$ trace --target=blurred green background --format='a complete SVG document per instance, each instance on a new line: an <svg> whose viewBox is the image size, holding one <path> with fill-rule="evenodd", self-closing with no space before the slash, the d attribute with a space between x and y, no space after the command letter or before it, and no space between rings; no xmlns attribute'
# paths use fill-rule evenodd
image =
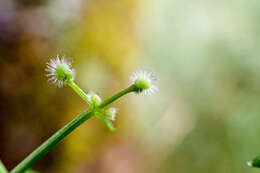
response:
<svg viewBox="0 0 260 173"><path fill-rule="evenodd" d="M44 70L46 62L57 54L73 59L73 65L77 72L76 82L87 91L93 90L106 98L129 85L128 77L136 69L143 68L153 71L158 78L159 92L152 96L141 97L131 94L112 104L119 109L116 122L117 132L111 134L102 122L94 118L85 123L71 134L35 165L33 168L44 173L195 173L252 173L260 171L247 167L246 161L260 154L260 36L260 0L230 0L197 0L193 1L185 0L37 0L0 0L0 158L10 170L51 135L88 106L68 87L58 88L47 82Z"/></svg>

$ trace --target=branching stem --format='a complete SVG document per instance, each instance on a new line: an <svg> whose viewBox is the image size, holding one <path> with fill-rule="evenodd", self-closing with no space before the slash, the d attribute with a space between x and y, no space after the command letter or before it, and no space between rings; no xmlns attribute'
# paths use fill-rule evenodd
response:
<svg viewBox="0 0 260 173"><path fill-rule="evenodd" d="M41 145L30 154L21 162L14 168L12 169L10 173L22 173L26 171L29 168L37 161L46 154L58 143L63 139L75 129L83 123L94 115L95 110L90 105L90 108L81 113L70 122L54 134ZM137 90L134 85L131 85L131 86L123 90L111 97L106 100L104 100L98 108L102 108L113 102L122 96L126 94ZM83 90L81 90L74 82L71 82L67 83L75 92L79 94L81 98L90 104L86 95ZM105 122L102 118L103 117L98 117L100 118Z"/></svg>

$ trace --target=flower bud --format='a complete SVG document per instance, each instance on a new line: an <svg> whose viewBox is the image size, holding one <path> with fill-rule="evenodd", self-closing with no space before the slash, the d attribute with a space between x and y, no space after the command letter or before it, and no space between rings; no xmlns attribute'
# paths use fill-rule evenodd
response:
<svg viewBox="0 0 260 173"><path fill-rule="evenodd" d="M100 105L102 101L101 97L93 92L89 92L91 93L87 94L88 99L90 103L95 105L96 106Z"/></svg>
<svg viewBox="0 0 260 173"><path fill-rule="evenodd" d="M116 108L112 107L106 110L106 115L110 120L115 121L117 110Z"/></svg>

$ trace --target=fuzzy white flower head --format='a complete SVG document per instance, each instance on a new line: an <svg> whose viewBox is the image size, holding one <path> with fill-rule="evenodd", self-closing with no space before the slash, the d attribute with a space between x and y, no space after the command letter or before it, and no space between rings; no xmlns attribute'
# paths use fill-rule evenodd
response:
<svg viewBox="0 0 260 173"><path fill-rule="evenodd" d="M106 114L110 120L115 121L117 110L116 108L113 107L109 108L107 111L106 109Z"/></svg>
<svg viewBox="0 0 260 173"><path fill-rule="evenodd" d="M96 106L100 105L102 101L101 97L94 92L92 91L88 94L87 95L88 101L92 104L94 104Z"/></svg>
<svg viewBox="0 0 260 173"><path fill-rule="evenodd" d="M150 95L154 93L159 90L158 89L157 86L153 83L155 83L156 79L152 72L148 72L144 70L138 70L133 73L133 74L130 78L130 79L132 83L137 89L136 93L143 95Z"/></svg>
<svg viewBox="0 0 260 173"><path fill-rule="evenodd" d="M50 60L50 62L46 63L47 65L46 69L44 70L49 73L45 76L49 77L49 81L51 81L59 87L65 86L64 85L68 82L73 81L75 77L75 70L73 69L72 68L71 62L66 59L65 59L64 55L61 59L57 54L57 57Z"/></svg>

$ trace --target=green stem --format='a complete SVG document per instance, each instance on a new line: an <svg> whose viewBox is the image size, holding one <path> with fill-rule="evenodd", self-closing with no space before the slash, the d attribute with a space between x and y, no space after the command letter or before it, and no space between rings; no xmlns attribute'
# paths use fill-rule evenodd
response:
<svg viewBox="0 0 260 173"><path fill-rule="evenodd" d="M127 88L123 90L111 97L106 100L103 101L99 106L99 108L102 108L113 102L124 95L131 92L136 91L136 87L133 85L132 85Z"/></svg>
<svg viewBox="0 0 260 173"><path fill-rule="evenodd" d="M8 173L8 171L1 160L0 161L0 173Z"/></svg>
<svg viewBox="0 0 260 173"><path fill-rule="evenodd" d="M69 134L76 128L83 123L88 119L94 114L94 110L89 108L82 113L80 114L71 121L48 139L41 145L36 149L21 162L9 173L21 173L25 172L25 170L32 166L34 163L46 154L59 142L63 139ZM136 91L136 86L132 85L111 97L106 100L104 100L98 108L102 108L111 103L122 96L130 92ZM89 102L85 93L73 82L69 82L68 85L72 88L88 103L90 103Z"/></svg>
<svg viewBox="0 0 260 173"><path fill-rule="evenodd" d="M87 110L80 114L70 122L58 131L47 140L35 150L21 162L9 173L22 173L27 169L33 165L33 164L47 153L59 142L69 134L76 128L88 119L93 115L93 112L88 109Z"/></svg>
<svg viewBox="0 0 260 173"><path fill-rule="evenodd" d="M86 94L82 89L77 86L77 84L72 81L68 82L67 81L67 85L71 87L80 97L90 105L92 103L90 103Z"/></svg>

